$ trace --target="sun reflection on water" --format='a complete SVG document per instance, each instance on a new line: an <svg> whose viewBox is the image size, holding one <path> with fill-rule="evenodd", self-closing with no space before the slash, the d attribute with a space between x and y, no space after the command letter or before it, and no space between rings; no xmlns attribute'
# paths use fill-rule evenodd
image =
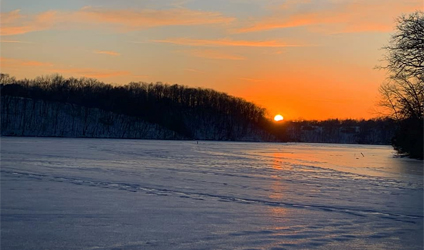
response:
<svg viewBox="0 0 424 250"><path fill-rule="evenodd" d="M273 156L272 164L271 166L274 173L273 178L274 176L274 181L270 182L272 184L270 188L271 192L270 191L269 197L272 201L279 202L283 201L284 197L284 194L286 190L285 184L283 181L282 175L283 167L283 162L281 158L282 153L274 153ZM271 213L277 217L283 217L283 216L286 212L285 213L285 209L286 208L274 206L276 207L270 207Z"/></svg>

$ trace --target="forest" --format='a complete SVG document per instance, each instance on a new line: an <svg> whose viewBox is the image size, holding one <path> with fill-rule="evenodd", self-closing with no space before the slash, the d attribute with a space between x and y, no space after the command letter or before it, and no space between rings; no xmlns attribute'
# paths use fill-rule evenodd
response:
<svg viewBox="0 0 424 250"><path fill-rule="evenodd" d="M128 120L143 122L151 126L155 126L172 134L165 137L167 139L186 139L263 141L276 140L273 136L263 129L264 117L264 109L242 99L209 89L192 88L179 85L171 85L159 83L140 83L133 82L123 86L115 86L86 78L70 78L66 79L59 75L40 77L30 80L18 80L3 73L0 80L1 85L2 107L2 134L9 133L20 135L27 135L16 131L10 131L11 120L7 119L11 114L10 110L19 105L24 105L28 109L28 100L34 110L41 101L45 107L48 103L52 108L44 108L44 112L39 112L39 117L46 117L53 112L59 112L54 117L49 116L47 120L40 122L54 124L64 104L70 104L74 112L72 116L72 124L77 119L79 123L83 123L81 127L96 126L109 127L115 124L113 114L123 115ZM59 136L69 134L79 137L94 137L84 129L78 133L59 127L49 131L33 131L33 134ZM162 136L149 135L148 138L162 139ZM131 124L127 123L122 129L130 129ZM124 138L140 138L136 134ZM62 134L52 133L57 130L62 130ZM96 114L100 111L108 112L103 115ZM93 121L93 115L99 116L97 120ZM118 135L106 136L104 137L122 137ZM21 117L16 120L29 119ZM19 102L15 99L21 98ZM26 112L21 112L23 116ZM31 131L29 127L26 131Z"/></svg>
<svg viewBox="0 0 424 250"><path fill-rule="evenodd" d="M175 139L198 140L306 142L378 144L390 144L395 131L396 124L392 119L357 120L288 121L277 123L267 118L265 109L243 99L209 89L195 88L174 84L133 82L122 86L106 84L94 79L84 78L65 78L59 75L46 76L29 79L18 80L6 74L1 74L0 80L1 96L1 132L3 136L40 136L73 137L125 138L146 139Z"/></svg>

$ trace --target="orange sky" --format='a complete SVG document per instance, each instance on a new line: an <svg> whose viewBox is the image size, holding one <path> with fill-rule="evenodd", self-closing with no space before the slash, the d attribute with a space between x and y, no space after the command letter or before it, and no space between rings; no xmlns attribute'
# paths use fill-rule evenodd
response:
<svg viewBox="0 0 424 250"><path fill-rule="evenodd" d="M133 81L176 83L194 87L211 88L244 98L266 108L270 116L280 113L287 119L368 118L375 117L378 99L378 87L385 78L385 73L374 69L383 57L383 52L380 48L387 45L395 26L395 18L402 14L424 9L422 0L296 0L242 0L146 0L142 1L82 0L67 1L49 0L32 1L28 0L2 0L1 5L1 54L0 61L1 71L20 78L31 78L41 75L57 73L67 76L96 78L107 83L124 84Z"/></svg>

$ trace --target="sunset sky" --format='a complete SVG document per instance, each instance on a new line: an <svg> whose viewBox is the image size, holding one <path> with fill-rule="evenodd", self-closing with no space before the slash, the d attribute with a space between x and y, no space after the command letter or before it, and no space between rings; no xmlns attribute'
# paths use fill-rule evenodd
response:
<svg viewBox="0 0 424 250"><path fill-rule="evenodd" d="M175 83L193 87L210 88L243 98L267 109L270 116L280 113L287 119L368 118L375 117L378 98L378 88L385 78L385 72L374 69L376 65L381 65L384 51L380 49L387 44L394 30L396 16L424 9L422 0L161 0L36 0L2 0L1 5L1 71L19 78L30 78L57 73L67 76L96 78L103 82L122 85L133 81Z"/></svg>

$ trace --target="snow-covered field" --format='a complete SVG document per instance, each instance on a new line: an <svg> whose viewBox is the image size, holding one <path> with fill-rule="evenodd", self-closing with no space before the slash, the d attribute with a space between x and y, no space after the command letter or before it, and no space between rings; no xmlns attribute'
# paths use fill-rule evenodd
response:
<svg viewBox="0 0 424 250"><path fill-rule="evenodd" d="M394 153L389 146L376 146L317 144L285 144L176 141L34 138L19 138L1 137L1 249L241 249L423 249L423 162L392 157Z"/></svg>

